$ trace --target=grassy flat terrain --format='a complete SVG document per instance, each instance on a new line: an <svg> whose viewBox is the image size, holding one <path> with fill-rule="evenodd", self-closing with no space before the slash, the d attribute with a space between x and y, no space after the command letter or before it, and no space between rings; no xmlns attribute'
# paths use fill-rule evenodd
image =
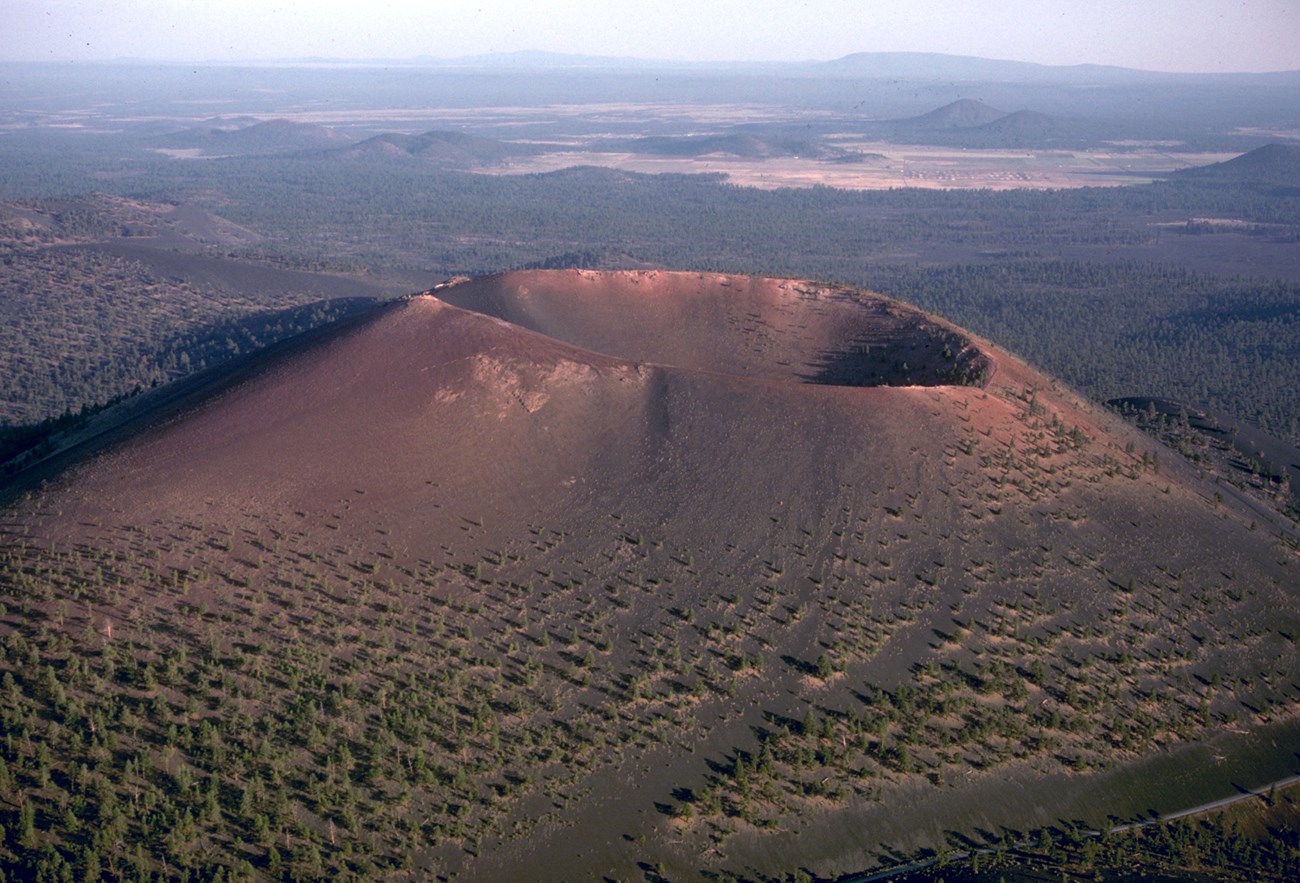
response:
<svg viewBox="0 0 1300 883"><path fill-rule="evenodd" d="M722 174L733 184L761 188L826 186L854 190L879 190L895 188L1008 190L1127 186L1165 178L1171 171L1226 160L1231 154L1214 153L1173 155L1161 148L1106 150L967 149L836 139L835 145L866 153L868 158L852 163L832 163L816 158L753 158L724 154L682 158L592 150L580 152L559 150L481 170L491 174L526 174L552 171L583 164L648 174Z"/></svg>

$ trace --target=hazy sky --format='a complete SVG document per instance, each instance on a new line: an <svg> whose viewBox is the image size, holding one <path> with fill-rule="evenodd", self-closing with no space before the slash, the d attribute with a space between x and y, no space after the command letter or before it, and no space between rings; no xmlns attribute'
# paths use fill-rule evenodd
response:
<svg viewBox="0 0 1300 883"><path fill-rule="evenodd" d="M930 51L1057 64L1098 63L1157 70L1200 71L1248 71L1300 69L1300 0L776 0L361 0L0 0L0 60L149 58L184 61L265 59L322 56L345 58L400 58L422 55L444 57L529 50L683 60L827 60L860 51Z"/></svg>

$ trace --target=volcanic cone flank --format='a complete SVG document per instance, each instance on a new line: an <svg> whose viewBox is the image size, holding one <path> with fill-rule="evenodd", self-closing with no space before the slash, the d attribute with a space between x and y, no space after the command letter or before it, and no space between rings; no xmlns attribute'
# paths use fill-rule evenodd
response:
<svg viewBox="0 0 1300 883"><path fill-rule="evenodd" d="M695 274L534 272L447 283L291 353L71 469L15 509L6 541L4 628L52 662L62 694L8 656L1 663L47 721L64 720L69 700L99 729L64 723L49 739L55 783L27 791L45 813L81 763L116 794L186 779L221 795L195 825L216 856L249 856L256 873L314 855L331 873L461 874L472 879L699 878L724 872L761 878L803 867L828 877L874 866L883 844L904 852L943 845L945 831L1001 830L1174 809L1288 765L1297 727L1295 554L1138 435L1007 354L944 322L878 296L804 282ZM147 818L128 817L126 831L175 865L169 840L146 838ZM106 727L117 751L149 762L122 767L99 762Z"/></svg>

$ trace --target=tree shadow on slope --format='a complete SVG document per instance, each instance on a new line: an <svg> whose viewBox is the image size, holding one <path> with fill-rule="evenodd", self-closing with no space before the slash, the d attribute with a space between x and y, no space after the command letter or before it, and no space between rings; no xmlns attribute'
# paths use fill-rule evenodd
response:
<svg viewBox="0 0 1300 883"><path fill-rule="evenodd" d="M141 378L132 383L126 378L122 393L107 401L37 423L0 428L0 484L55 451L91 423L92 419L117 405L126 405L125 419L146 405L130 401L153 389L182 392L181 385L203 387L253 355L265 354L355 317L374 308L380 302L367 296L326 300L285 309L233 317L180 333L158 344L151 354L142 354L139 361L155 379L147 383ZM166 383L157 382L159 373L168 378Z"/></svg>

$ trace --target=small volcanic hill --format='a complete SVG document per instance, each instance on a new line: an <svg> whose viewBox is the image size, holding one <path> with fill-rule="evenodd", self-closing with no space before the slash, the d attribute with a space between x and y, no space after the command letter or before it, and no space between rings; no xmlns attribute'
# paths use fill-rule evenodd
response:
<svg viewBox="0 0 1300 883"><path fill-rule="evenodd" d="M1005 135L1046 135L1057 123L1056 119L1046 114L1027 110L1019 110L979 126L980 131Z"/></svg>
<svg viewBox="0 0 1300 883"><path fill-rule="evenodd" d="M442 130L431 130L417 135L390 133L376 136L334 153L352 159L399 158L414 158L437 165L459 168L496 164L516 157L534 155L540 149L532 145L520 144L459 132Z"/></svg>
<svg viewBox="0 0 1300 883"><path fill-rule="evenodd" d="M173 149L197 149L206 154L221 155L258 155L286 153L339 146L349 140L347 136L328 127L282 119L272 119L232 128L225 125L197 128L160 137L155 140L156 146Z"/></svg>
<svg viewBox="0 0 1300 883"><path fill-rule="evenodd" d="M1273 143L1255 149L1227 161L1178 171L1175 178L1233 184L1255 184L1300 190L1300 145Z"/></svg>
<svg viewBox="0 0 1300 883"><path fill-rule="evenodd" d="M531 271L447 283L267 359L69 468L7 511L0 564L3 685L15 731L3 767L33 809L5 806L17 863L49 846L79 868L91 827L67 818L108 820L138 852L104 846L118 867L232 869L259 878L351 875L492 880L778 878L799 869L834 878L967 836L1175 810L1289 773L1298 730L1296 553L1125 425L1007 354L942 321L876 295L807 282L694 273Z"/></svg>
<svg viewBox="0 0 1300 883"><path fill-rule="evenodd" d="M978 148L1045 146L1066 143L1088 143L1099 137L1098 124L1082 120L1067 119L1027 110L1008 113L971 99L962 99L920 116L876 125L894 137L923 143Z"/></svg>
<svg viewBox="0 0 1300 883"><path fill-rule="evenodd" d="M974 99L961 99L917 117L897 121L897 125L918 129L940 130L981 126L994 122L1008 116L1007 112L1000 110Z"/></svg>

